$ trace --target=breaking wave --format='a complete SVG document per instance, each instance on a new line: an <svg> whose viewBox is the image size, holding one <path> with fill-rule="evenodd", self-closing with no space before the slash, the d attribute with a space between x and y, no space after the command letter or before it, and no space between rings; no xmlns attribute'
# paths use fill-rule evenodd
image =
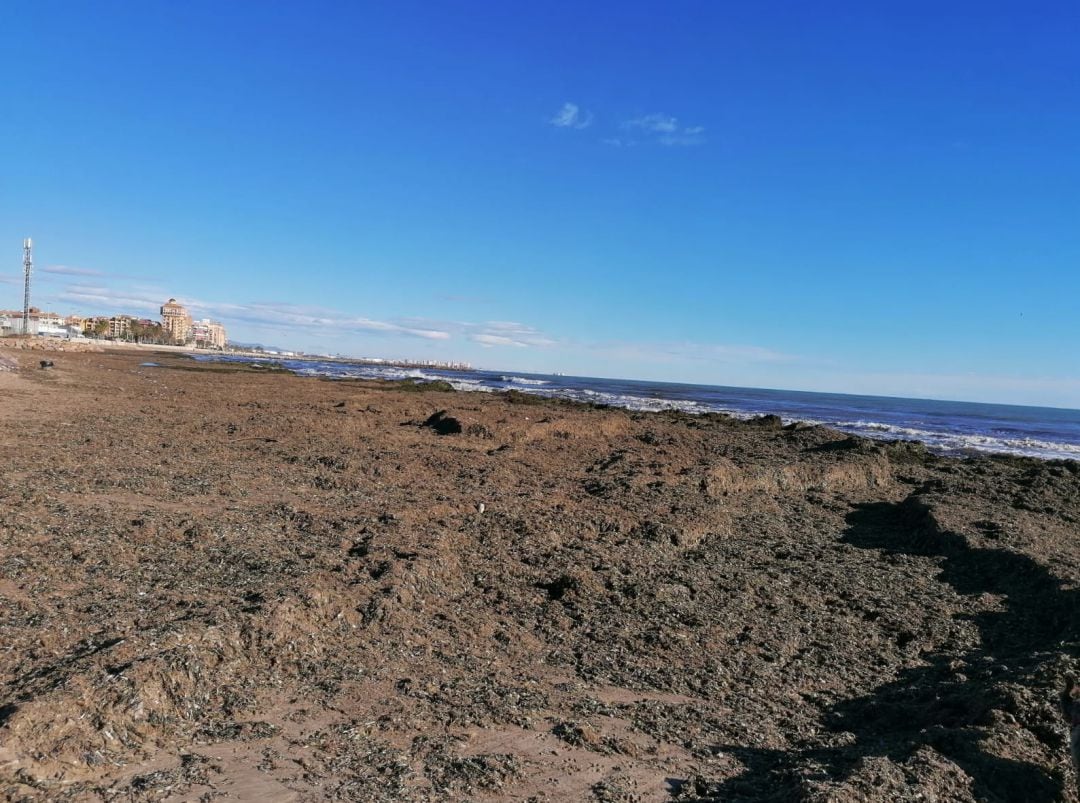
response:
<svg viewBox="0 0 1080 803"><path fill-rule="evenodd" d="M541 391L524 391L539 395L592 404L612 406L643 412L655 412L674 410L690 413L727 412L705 403L692 400L683 400L600 391L589 389L560 388Z"/></svg>
<svg viewBox="0 0 1080 803"><path fill-rule="evenodd" d="M501 381L512 384L532 386L540 386L551 385L550 381L509 375L501 375L500 377Z"/></svg>
<svg viewBox="0 0 1080 803"><path fill-rule="evenodd" d="M959 455L977 453L1005 453L1047 459L1065 459L1080 460L1080 445L1034 438L950 431L940 431L861 420L836 422L828 425L845 432L876 439L921 441L936 451Z"/></svg>

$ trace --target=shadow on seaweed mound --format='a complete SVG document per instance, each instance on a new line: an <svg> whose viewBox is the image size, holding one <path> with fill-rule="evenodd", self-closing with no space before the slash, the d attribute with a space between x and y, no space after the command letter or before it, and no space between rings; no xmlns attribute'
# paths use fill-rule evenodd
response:
<svg viewBox="0 0 1080 803"><path fill-rule="evenodd" d="M825 732L846 737L848 742L840 747L808 746L789 750L754 749L736 745L720 745L716 749L738 758L747 769L739 776L717 783L697 781L685 784L677 799L703 801L779 801L835 798L836 785L848 782L866 761L881 757L903 765L928 747L959 767L970 779L970 794L987 801L1043 801L1063 798L1064 780L1059 770L989 752L984 743L1002 717L1017 719L1048 749L1068 753L1060 728L1020 709L1013 692L1018 687L1031 687L1047 665L1061 654L1063 642L1075 642L1080 635L1078 592L1062 588L1062 583L1031 558L1008 550L972 547L963 536L941 528L929 503L917 494L900 503L862 504L848 516L843 541L856 547L888 553L942 558L939 580L963 595L986 593L1002 595L1004 609L969 618L979 628L980 646L970 651L925 655L926 665L909 668L870 694L836 703L822 715ZM966 674L955 671L961 661Z"/></svg>

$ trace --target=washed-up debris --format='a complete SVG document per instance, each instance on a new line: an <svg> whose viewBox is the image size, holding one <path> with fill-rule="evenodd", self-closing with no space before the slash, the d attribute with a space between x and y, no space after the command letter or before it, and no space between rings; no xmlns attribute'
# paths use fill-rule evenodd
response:
<svg viewBox="0 0 1080 803"><path fill-rule="evenodd" d="M445 410L441 410L429 416L424 422L423 426L431 428L439 435L447 435L460 433L464 430L459 420L453 416L449 416Z"/></svg>
<svg viewBox="0 0 1080 803"><path fill-rule="evenodd" d="M312 800L723 800L1074 799L1065 729L1054 705L1064 674L1080 667L1080 542L1080 464L1009 459L950 460L907 449L862 444L822 427L798 429L673 413L637 414L475 393L432 416L431 396L261 372L174 370L136 371L140 355L64 356L62 382L24 382L49 396L0 433L16 463L0 476L0 743L18 762L0 764L0 800L228 798L238 777Z"/></svg>

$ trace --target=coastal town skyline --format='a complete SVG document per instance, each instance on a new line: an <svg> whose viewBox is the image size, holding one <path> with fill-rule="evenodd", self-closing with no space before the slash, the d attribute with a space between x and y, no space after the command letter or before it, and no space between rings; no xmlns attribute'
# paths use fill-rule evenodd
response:
<svg viewBox="0 0 1080 803"><path fill-rule="evenodd" d="M18 242L29 233L39 242L37 296L43 308L152 314L178 287L195 315L227 323L232 338L322 353L405 354L521 370L757 387L1080 407L1080 333L1074 323L1080 284L1075 218L1080 198L1080 106L1068 77L1080 68L1076 9L1054 4L1038 15L962 2L946 12L840 3L833 13L686 2L663 8L630 2L613 15L559 3L508 13L482 3L463 15L410 2L393 8L264 9L254 4L77 8L44 0L21 11L21 33L0 56L8 80L0 90L7 108L33 110L0 134L6 155L0 207L0 242L10 242L11 295L18 293Z"/></svg>
<svg viewBox="0 0 1080 803"><path fill-rule="evenodd" d="M171 297L159 307L159 320L117 312L93 315L71 314L63 315L31 304L32 296L27 295L24 309L0 309L0 336L36 336L67 339L103 339L149 344L185 346L218 350L224 350L229 343L226 328L219 322L206 318L199 320L193 318L187 308Z"/></svg>
<svg viewBox="0 0 1080 803"><path fill-rule="evenodd" d="M409 356L368 355L331 353L308 353L301 349L272 344L233 342L229 340L226 328L222 323L208 318L196 319L182 301L173 296L159 306L157 320L123 312L114 311L104 314L59 313L42 309L34 304L31 291L34 276L32 238L25 238L23 270L24 306L22 310L0 308L0 337L25 336L81 340L95 339L149 345L165 345L241 353L260 352L286 357L330 357L336 359L350 359L365 363L437 368L453 370L471 370L471 364L460 360L421 359Z"/></svg>

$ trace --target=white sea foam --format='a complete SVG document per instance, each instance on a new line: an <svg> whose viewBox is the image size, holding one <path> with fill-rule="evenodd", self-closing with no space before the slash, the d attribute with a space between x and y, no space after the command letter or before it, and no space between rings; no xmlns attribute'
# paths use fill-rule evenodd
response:
<svg viewBox="0 0 1080 803"><path fill-rule="evenodd" d="M408 369L389 366L363 366L357 375L373 378L392 380L404 380L409 379L424 382L445 381L451 385L455 390L462 391L492 392L496 389L485 385L482 380L459 377L442 376L426 372L420 369Z"/></svg>
<svg viewBox="0 0 1080 803"><path fill-rule="evenodd" d="M546 392L537 395L551 396L589 403L621 407L635 411L654 412L669 410L677 410L690 413L702 413L715 411L710 406L693 400L678 400L613 393L586 389L562 389L551 392Z"/></svg>
<svg viewBox="0 0 1080 803"><path fill-rule="evenodd" d="M444 378L455 390L470 392L484 392L489 393L494 392L498 389L485 384L480 380L467 379L461 378Z"/></svg>
<svg viewBox="0 0 1080 803"><path fill-rule="evenodd" d="M919 440L938 450L954 453L1006 453L1048 459L1067 459L1080 460L1080 444L1073 444L1021 437L1017 438L997 437L991 435L953 432L942 432L870 421L851 421L832 424L835 428L872 438L885 439Z"/></svg>
<svg viewBox="0 0 1080 803"><path fill-rule="evenodd" d="M534 379L516 376L504 375L500 377L501 381L514 384L533 386L541 386L548 385L551 383L546 380Z"/></svg>

